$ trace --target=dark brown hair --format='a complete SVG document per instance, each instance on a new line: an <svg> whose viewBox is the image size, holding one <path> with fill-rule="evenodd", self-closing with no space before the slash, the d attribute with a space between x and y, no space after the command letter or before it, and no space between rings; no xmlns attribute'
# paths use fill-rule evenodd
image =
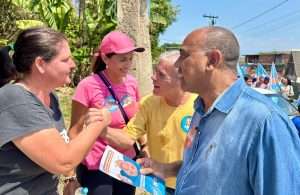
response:
<svg viewBox="0 0 300 195"><path fill-rule="evenodd" d="M106 65L103 60L100 54L100 52L95 62L92 66L92 72L96 73L102 71L106 69ZM109 53L105 55L109 58L110 58L114 55L116 54L114 53Z"/></svg>
<svg viewBox="0 0 300 195"><path fill-rule="evenodd" d="M0 74L0 80L6 79L6 83L10 81L10 79L15 78L17 73L27 74L31 72L32 65L37 57L41 57L47 62L53 59L57 54L57 44L63 40L67 40L65 36L61 33L49 28L40 27L38 28L32 28L25 30L19 34L16 41L14 45L14 53L11 61L7 49L1 49L0 67L4 72ZM1 59L6 59L4 61Z"/></svg>

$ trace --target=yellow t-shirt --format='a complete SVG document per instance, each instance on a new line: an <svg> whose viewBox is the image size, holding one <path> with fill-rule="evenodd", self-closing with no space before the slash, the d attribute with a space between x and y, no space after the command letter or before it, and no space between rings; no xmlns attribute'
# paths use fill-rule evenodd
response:
<svg viewBox="0 0 300 195"><path fill-rule="evenodd" d="M194 100L198 97L192 93L186 103L177 107L169 106L162 97L151 95L149 95L143 98L140 103L139 110L136 114L130 121L125 128L125 131L135 140L145 134L147 135L149 151L151 158L159 162L168 163L182 160L183 156L184 143L194 110L193 108ZM175 188L176 182L176 177L166 179L166 184L168 187Z"/></svg>

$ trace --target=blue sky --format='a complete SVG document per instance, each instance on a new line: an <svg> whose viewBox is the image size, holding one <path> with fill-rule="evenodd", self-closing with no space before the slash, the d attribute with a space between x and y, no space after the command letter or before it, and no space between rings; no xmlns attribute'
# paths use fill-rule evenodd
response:
<svg viewBox="0 0 300 195"><path fill-rule="evenodd" d="M200 0L172 0L172 5L178 5L180 9L180 13L177 17L177 21L172 24L160 37L160 43L169 42L176 42L180 43L186 35L194 29L199 27L208 25L208 20L202 17L203 14L220 16L217 20L217 25L225 27L232 30L237 36L240 42L241 50L241 54L247 54L265 51L277 51L279 50L300 49L300 0L208 0L204 1ZM239 25L258 15L271 9L272 7L273 9L265 14L249 22L239 26Z"/></svg>

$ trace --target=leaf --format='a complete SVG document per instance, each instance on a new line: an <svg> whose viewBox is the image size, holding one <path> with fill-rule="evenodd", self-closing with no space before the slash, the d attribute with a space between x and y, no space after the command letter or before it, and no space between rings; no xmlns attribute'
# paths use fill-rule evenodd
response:
<svg viewBox="0 0 300 195"><path fill-rule="evenodd" d="M21 29L22 30L33 27L44 26L46 25L42 22L37 20L17 20L16 23L17 28Z"/></svg>
<svg viewBox="0 0 300 195"><path fill-rule="evenodd" d="M68 24L73 11L73 8L70 8L65 15L63 19L62 25L62 29L61 29L63 33L65 31Z"/></svg>
<svg viewBox="0 0 300 195"><path fill-rule="evenodd" d="M0 46L4 46L7 45L7 44L9 40L5 39L0 39Z"/></svg>

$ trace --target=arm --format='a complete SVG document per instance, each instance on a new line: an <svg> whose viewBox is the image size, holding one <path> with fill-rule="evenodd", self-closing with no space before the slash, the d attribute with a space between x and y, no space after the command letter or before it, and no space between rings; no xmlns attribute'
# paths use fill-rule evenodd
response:
<svg viewBox="0 0 300 195"><path fill-rule="evenodd" d="M70 139L74 139L82 130L84 125L84 118L87 112L88 112L88 108L82 104L78 102L73 100L72 103L71 119L69 131L69 135Z"/></svg>
<svg viewBox="0 0 300 195"><path fill-rule="evenodd" d="M126 149L128 149L133 146L133 145L135 141L133 138L129 137L129 136L124 130L120 129L113 128L109 127L107 127L103 132L101 135L101 137L107 140L110 145L115 146Z"/></svg>
<svg viewBox="0 0 300 195"><path fill-rule="evenodd" d="M148 141L147 138L147 137L148 136L144 135L142 136L138 139L138 143L140 144L141 155L143 155L140 157L150 157L150 153L147 141Z"/></svg>
<svg viewBox="0 0 300 195"><path fill-rule="evenodd" d="M133 118L131 118L127 125L122 129L111 128L109 127L105 129L101 135L101 137L102 137L108 141L110 145L115 146L121 147L122 148L127 149L133 146L134 142L137 140L141 141L140 144L145 144L147 140L146 137L146 130L145 119L146 117L143 111L143 105L142 107L141 105L139 110Z"/></svg>
<svg viewBox="0 0 300 195"><path fill-rule="evenodd" d="M258 194L270 194L274 195L287 194L300 194L300 190L299 186L300 182L299 172L294 170L300 170L300 157L299 153L300 149L300 140L296 129L293 127L288 118L273 112L264 120L257 130L257 134L253 140L249 154L248 160L249 168L249 181L255 195Z"/></svg>
<svg viewBox="0 0 300 195"><path fill-rule="evenodd" d="M107 140L109 144L110 145L114 147L120 147L118 148L128 149L132 147L135 142L135 140L127 134L124 130L107 127L103 132L101 135L101 137ZM144 135L137 139L141 147L141 151L143 152L143 156L147 156L148 157L150 156L147 145L147 139L146 135Z"/></svg>
<svg viewBox="0 0 300 195"><path fill-rule="evenodd" d="M178 161L170 163L160 163L149 158L141 158L143 159L138 159L137 161L143 168L141 169L141 173L144 174L153 174L161 178L176 177L182 164L182 161Z"/></svg>
<svg viewBox="0 0 300 195"><path fill-rule="evenodd" d="M122 129L118 129L109 127L105 128L105 129L100 136L108 141L108 143L112 146L116 146L121 148L128 149L134 145L135 140L128 136ZM88 108L82 104L78 102L73 100L72 103L72 107L71 122L69 131L69 135L71 139L73 139L82 131L84 124L83 126L84 117L86 114L88 110Z"/></svg>
<svg viewBox="0 0 300 195"><path fill-rule="evenodd" d="M87 125L83 132L79 133L69 144L65 143L61 137L56 129L44 129L19 138L13 140L14 144L27 156L36 163L48 171L55 174L68 174L73 168L79 164L104 128L110 123L110 113L106 110L102 110L91 108L88 114L88 117L86 121Z"/></svg>

